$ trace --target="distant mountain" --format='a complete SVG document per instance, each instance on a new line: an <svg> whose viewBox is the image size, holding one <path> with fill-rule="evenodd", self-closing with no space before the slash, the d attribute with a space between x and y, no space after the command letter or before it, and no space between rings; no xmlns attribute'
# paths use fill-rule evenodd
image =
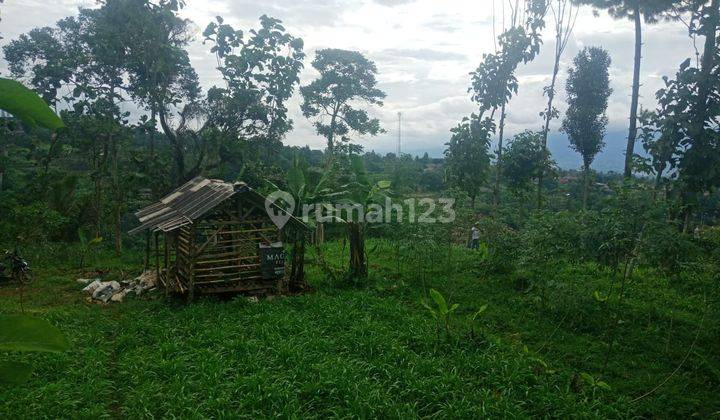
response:
<svg viewBox="0 0 720 420"><path fill-rule="evenodd" d="M622 172L624 167L625 152L627 132L618 130L606 133L605 140L605 146L596 158L592 166L596 170L602 172ZM579 169L582 164L581 158L579 154L570 148L569 142L566 135L559 133L552 133L549 137L548 142L548 146L553 157L560 168L565 169ZM416 148L403 151L412 155L422 156L426 151L430 157L443 157L445 146L438 145L425 148ZM389 152L395 152L389 147L379 147L374 150L383 154ZM636 146L636 152L642 152L642 146L638 143ZM496 145L494 143L492 148L495 149Z"/></svg>
<svg viewBox="0 0 720 420"><path fill-rule="evenodd" d="M591 167L597 171L606 172L613 171L618 172L622 172L624 167L627 132L621 131L606 132L605 141L605 146L596 158ZM548 146L553 157L561 169L579 169L582 164L581 156L571 148L566 135L558 133L550 134L548 141ZM642 145L636 144L636 152L642 151Z"/></svg>

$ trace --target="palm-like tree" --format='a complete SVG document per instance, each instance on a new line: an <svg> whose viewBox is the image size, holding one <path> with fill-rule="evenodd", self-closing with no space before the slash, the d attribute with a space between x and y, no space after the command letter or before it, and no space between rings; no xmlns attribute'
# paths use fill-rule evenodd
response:
<svg viewBox="0 0 720 420"><path fill-rule="evenodd" d="M358 206L360 212L356 221L352 216L353 211L349 211L345 218L340 215L336 215L337 220L346 224L348 231L348 238L350 247L349 276L354 279L361 279L367 276L368 272L365 248L365 233L367 226L365 212L372 203L378 204L378 199L384 199L390 186L390 181L372 182L368 177L361 155L350 155L351 182L343 187L344 201L351 205Z"/></svg>
<svg viewBox="0 0 720 420"><path fill-rule="evenodd" d="M305 216L303 212L304 206L310 204L318 205L334 195L329 186L329 181L332 175L332 170L325 171L316 184L312 186L309 179L308 169L296 154L293 159L292 165L286 173L287 192L291 194L295 202L292 215L299 218ZM306 241L306 232L300 229L296 229L291 232L293 242L290 284L291 291L299 291L305 287L304 270L304 260ZM310 212L308 223L314 225L313 213ZM275 184L267 181L273 188L280 189Z"/></svg>

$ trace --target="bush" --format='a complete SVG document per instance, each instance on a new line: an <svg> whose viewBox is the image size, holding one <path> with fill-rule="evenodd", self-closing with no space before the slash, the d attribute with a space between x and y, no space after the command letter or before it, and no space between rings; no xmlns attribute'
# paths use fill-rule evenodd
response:
<svg viewBox="0 0 720 420"><path fill-rule="evenodd" d="M68 219L56 211L49 208L47 204L41 202L37 202L32 204L24 206L19 205L15 207L9 212L8 217L3 219L3 241L11 243L17 242L21 244L34 243L44 243L50 240L57 240L62 238L59 237L64 230L64 226L68 223Z"/></svg>

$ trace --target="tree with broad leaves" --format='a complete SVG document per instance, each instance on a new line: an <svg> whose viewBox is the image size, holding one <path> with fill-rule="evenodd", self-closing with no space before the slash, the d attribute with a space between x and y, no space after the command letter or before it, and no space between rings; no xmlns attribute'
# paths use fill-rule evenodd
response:
<svg viewBox="0 0 720 420"><path fill-rule="evenodd" d="M472 72L471 87L467 90L472 93L472 100L479 105L480 119L486 111L491 110L490 119L494 118L495 113L499 108L500 112L498 146L496 159L496 164L498 168L502 165L502 159L506 106L513 95L517 93L518 83L515 73L517 66L521 63L532 61L539 52L542 41L540 34L545 24L544 20L548 5L546 0L525 0L521 2L516 0L515 4L508 2L511 10L510 21L510 27L502 32L498 38L499 49L492 54L483 54L483 60L476 70ZM499 204L501 171L497 170L495 174L495 182L493 190L493 205Z"/></svg>
<svg viewBox="0 0 720 420"><path fill-rule="evenodd" d="M306 224L315 227L314 213L304 214L305 206L320 205L336 192L331 189L332 170L324 171L319 175L309 169L307 163L297 152L293 156L291 166L286 170L284 190L291 194L294 201L293 216L300 218L307 217ZM305 272L304 268L307 233L303 228L291 227L290 237L293 243L289 281L290 292L299 292L307 286L305 279ZM277 191L282 189L267 179L268 184Z"/></svg>
<svg viewBox="0 0 720 420"><path fill-rule="evenodd" d="M687 6L692 15L689 30L691 36L703 36L705 40L700 61L694 67L689 58L682 62L674 80L665 78L665 87L657 92L658 106L658 122L661 126L661 132L667 136L661 138L663 148L678 147L675 151L664 150L663 159L677 165L677 172L684 215L683 230L687 231L691 222L691 217L701 195L720 186L720 132L718 124L720 120L720 45L717 40L720 29L720 0L699 0L690 2Z"/></svg>
<svg viewBox="0 0 720 420"><path fill-rule="evenodd" d="M299 80L299 73L303 66L303 41L287 33L280 20L264 15L260 17L261 29L250 30L247 36L226 23L219 17L207 26L203 34L205 40L213 43L211 50L217 58L225 87L213 87L208 93L208 122L230 137L264 143L269 154L270 146L281 144L281 139L292 127L292 120L288 118L286 102L292 95Z"/></svg>
<svg viewBox="0 0 720 420"><path fill-rule="evenodd" d="M508 147L504 151L505 156L501 169L509 190L520 200L520 207L521 213L525 207L524 203L528 198L533 186L533 182L537 180L541 173L550 174L555 173L555 163L550 159L546 159L547 153L544 149L541 132L526 131L514 136Z"/></svg>
<svg viewBox="0 0 720 420"><path fill-rule="evenodd" d="M543 128L541 133L542 137L542 150L543 154L542 158L544 161L550 158L549 150L547 144L551 120L559 116L557 109L553 106L553 102L555 95L555 87L560 67L560 61L572 33L578 14L579 8L574 6L571 0L549 0L549 7L553 21L553 27L555 34L555 43L553 67L550 84L544 87L544 93L547 97L547 105L540 115L544 120ZM547 161L538 165L539 171L537 179L537 209L542 208L543 202L543 195L544 169L549 165Z"/></svg>
<svg viewBox="0 0 720 420"><path fill-rule="evenodd" d="M529 191L532 187L532 181L538 178L541 168L542 159L537 159L542 156L543 152L542 147L542 134L538 132L526 131L519 134L515 135L505 151L506 158L502 168L504 178L506 179L510 190L517 194ZM547 167L552 169L552 164Z"/></svg>
<svg viewBox="0 0 720 420"><path fill-rule="evenodd" d="M455 127L451 131L452 135L445 151L445 164L446 178L449 184L457 187L467 193L471 200L472 209L475 208L476 197L487 180L490 167L490 157L489 152L490 136L495 127L493 121L488 118L480 120L479 116L472 114L470 118L466 117Z"/></svg>
<svg viewBox="0 0 720 420"><path fill-rule="evenodd" d="M318 51L312 65L320 74L320 77L301 89L303 100L301 109L305 117L315 119L314 125L318 134L327 139L327 152L330 159L343 150L343 145L348 145L350 140L349 133L354 132L360 135L376 135L383 132L378 119L370 117L367 111L356 107L356 103L361 102L382 107L382 100L387 95L377 87L377 69L374 63L358 52L339 49L324 49Z"/></svg>
<svg viewBox="0 0 720 420"><path fill-rule="evenodd" d="M562 124L562 129L568 136L572 148L582 155L584 176L582 206L586 210L589 191L590 167L597 154L605 147L603 139L608 121L605 113L608 105L608 99L612 91L610 87L609 68L612 60L606 50L596 47L586 47L577 54L573 61L574 66L568 70L568 77L566 83L566 89L568 108Z"/></svg>
<svg viewBox="0 0 720 420"><path fill-rule="evenodd" d="M654 176L654 186L653 197L656 197L658 192L663 185L667 186L667 182L677 176L676 168L678 161L679 146L682 139L682 131L678 120L671 109L676 105L672 103L660 103L656 111L641 111L638 118L639 124L639 138L646 154L644 155L635 154L633 166L638 172Z"/></svg>
<svg viewBox="0 0 720 420"><path fill-rule="evenodd" d="M149 111L152 121L158 120L162 131L171 146L173 163L173 184L178 185L200 172L207 156L204 141L192 125L202 119L203 113L200 87L198 77L190 62L189 56L185 48L193 38L193 26L191 21L179 17L178 13L183 4L173 1L152 2L148 0L113 0L105 2L102 27L112 28L113 35L120 39L125 51L125 66L128 74L130 95Z"/></svg>
<svg viewBox="0 0 720 420"><path fill-rule="evenodd" d="M87 131L82 132L93 140L91 146L83 149L88 163L93 170L93 205L92 216L95 227L95 235L99 237L104 201L110 201L114 228L115 249L118 254L122 250L121 231L121 217L126 205L124 199L128 184L124 167L119 162L124 160L122 142L127 139L123 134L129 113L121 111L119 105L125 98L127 86L124 80L124 52L118 37L108 35L108 29L99 18L107 11L100 9L81 9L79 16L66 18L59 21L56 26L34 29L9 43L3 50L13 76L21 80L27 80L48 102L56 105L62 103L70 106L71 110L65 112L69 120L82 120L85 128L94 127L91 133ZM41 184L42 191L50 191L48 174L53 151L61 147L56 137L51 139L48 155L45 161Z"/></svg>
<svg viewBox="0 0 720 420"><path fill-rule="evenodd" d="M637 133L638 106L640 85L640 73L642 46L642 23L651 24L657 22L660 17L667 17L667 13L682 5L676 0L574 0L581 4L585 4L600 9L606 9L611 16L617 19L633 19L635 33L633 75L627 144L624 171L625 179L631 178L634 149Z"/></svg>

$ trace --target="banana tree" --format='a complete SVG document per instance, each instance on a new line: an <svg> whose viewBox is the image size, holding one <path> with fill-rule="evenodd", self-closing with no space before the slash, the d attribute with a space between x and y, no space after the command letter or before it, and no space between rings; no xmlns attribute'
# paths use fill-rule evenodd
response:
<svg viewBox="0 0 720 420"><path fill-rule="evenodd" d="M391 185L389 181L372 182L368 176L362 158L358 155L351 155L349 162L352 181L343 187L344 202L348 205L345 217L341 214L336 214L335 218L339 221L346 224L348 231L348 240L350 248L349 271L349 277L353 279L361 279L367 277L368 271L365 247L365 233L367 226L367 220L365 212L371 204L376 204L381 209L377 199L384 199ZM353 208L357 209L357 219L353 214Z"/></svg>
<svg viewBox="0 0 720 420"><path fill-rule="evenodd" d="M328 186L333 172L332 169L325 171L316 184L312 186L309 179L310 177L307 168L297 155L295 155L291 166L287 172L286 177L287 192L291 194L295 203L292 211L294 216L303 219L311 227L315 227L314 212L304 214L305 205L317 205L328 199L335 194ZM291 291L300 291L305 287L304 270L304 259L306 243L306 232L295 228L292 233L293 248L291 265L290 286ZM271 182L267 181L274 189L281 189Z"/></svg>
<svg viewBox="0 0 720 420"><path fill-rule="evenodd" d="M68 342L59 330L48 322L42 319L21 315L9 315L1 314L0 319L0 352L64 352L68 347ZM8 112L32 128L39 126L53 131L65 126L62 121L36 93L16 81L0 78L0 109ZM23 383L31 376L31 366L25 363L8 361L0 361L0 386Z"/></svg>

